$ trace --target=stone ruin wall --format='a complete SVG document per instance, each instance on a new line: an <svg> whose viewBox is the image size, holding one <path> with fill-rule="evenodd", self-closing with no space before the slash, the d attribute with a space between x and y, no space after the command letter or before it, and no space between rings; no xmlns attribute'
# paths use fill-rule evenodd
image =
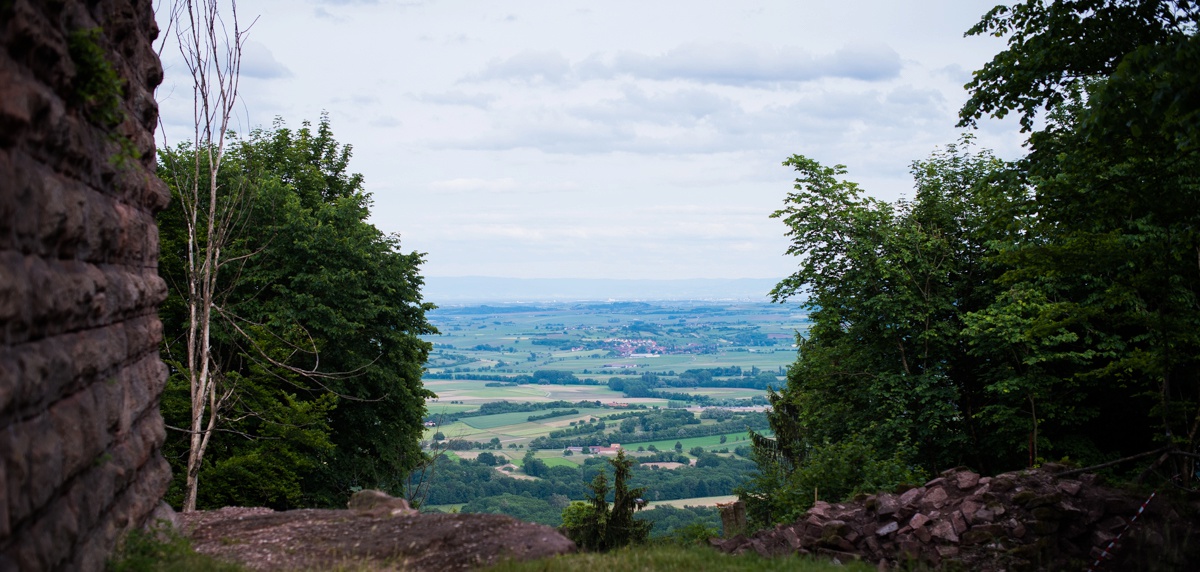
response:
<svg viewBox="0 0 1200 572"><path fill-rule="evenodd" d="M160 453L165 428L157 406L167 372L157 352L163 329L155 312L167 289L157 274L158 238L154 214L166 206L170 193L155 175L154 132L159 114L153 91L164 75L151 41L158 35L151 0L0 0L0 570L98 570L123 531L146 523L166 490L171 471ZM81 61L73 61L69 40L75 32L100 28L96 45L123 82L115 129L103 127L92 105L80 97Z"/></svg>

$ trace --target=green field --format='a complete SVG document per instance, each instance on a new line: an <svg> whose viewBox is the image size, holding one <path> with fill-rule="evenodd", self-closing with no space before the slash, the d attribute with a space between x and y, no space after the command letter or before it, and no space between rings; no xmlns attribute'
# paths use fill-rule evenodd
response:
<svg viewBox="0 0 1200 572"><path fill-rule="evenodd" d="M485 450L520 465L534 440L589 420L605 421L610 440L621 422L610 417L630 413L629 405L644 407L647 412L686 404L698 418L705 407L764 407L765 386L782 387L784 370L795 360L794 333L805 328L805 317L783 306L755 304L672 306L661 304L562 304L533 307L488 308L474 307L442 308L430 313L430 320L443 335L424 338L435 345L423 384L438 396L427 401L429 420L439 425L424 431L426 447L438 431L446 439L478 443L477 448L448 453L450 458L473 459ZM639 447L672 452L678 440L685 454L697 447L722 455L751 443L745 431L713 436L637 441L638 435L649 436L651 429L637 427L620 442L629 455L647 457L650 453L637 453ZM497 401L538 404L562 401L568 404L546 409L456 418L456 414L478 410L481 405ZM538 450L533 454L549 467L578 467L598 455L577 453L564 457L562 448ZM733 500L731 495L658 501L653 505L708 506ZM632 387L628 382L644 384L636 394L657 396L633 398L608 387ZM529 421L529 417L577 408L578 413ZM519 469L507 474L520 479L530 479ZM441 510L461 509L460 504L437 506ZM717 420L701 418L701 426L711 426ZM678 471L705 471L710 469L679 467Z"/></svg>
<svg viewBox="0 0 1200 572"><path fill-rule="evenodd" d="M750 441L747 433L726 433L727 442L723 444L719 443L721 435L717 435L679 439L672 439L652 441L621 443L622 447L627 450L635 450L642 446L647 448L651 445L661 451L673 450L675 442L680 442L685 453L696 446L709 450L727 448L731 450L740 445L749 445ZM764 431L765 435L770 436L770 431Z"/></svg>
<svg viewBox="0 0 1200 572"><path fill-rule="evenodd" d="M720 503L726 503L736 501L738 497L735 495L702 497L662 501L652 501L647 504L651 507L660 506L672 506L677 508L692 507L715 506Z"/></svg>

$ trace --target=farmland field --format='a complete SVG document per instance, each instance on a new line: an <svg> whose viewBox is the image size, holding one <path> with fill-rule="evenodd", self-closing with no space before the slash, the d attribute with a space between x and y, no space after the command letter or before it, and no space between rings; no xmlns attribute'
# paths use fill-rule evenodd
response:
<svg viewBox="0 0 1200 572"><path fill-rule="evenodd" d="M672 506L678 508L682 508L691 506L695 507L708 506L714 506L718 504L736 501L737 497L734 495L724 495L720 496L702 497L661 501L652 501L647 504L652 507L657 506Z"/></svg>
<svg viewBox="0 0 1200 572"><path fill-rule="evenodd" d="M423 446L445 454L443 461L462 465L432 471L427 508L498 511L554 525L561 506L568 500L584 500L587 483L614 453L598 449L617 443L629 455L648 463L634 468L634 480L650 486L646 496L655 506L708 506L733 500L731 488L750 473L748 425L769 436L764 418L766 387L782 387L784 373L795 358L795 336L806 328L805 316L789 307L769 304L661 303L596 303L441 307L429 313L429 320L442 334L423 338L434 345L423 384L437 396L428 400Z"/></svg>

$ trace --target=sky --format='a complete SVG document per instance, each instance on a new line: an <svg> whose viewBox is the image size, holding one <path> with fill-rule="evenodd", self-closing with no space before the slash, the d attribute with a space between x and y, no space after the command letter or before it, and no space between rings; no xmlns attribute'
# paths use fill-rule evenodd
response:
<svg viewBox="0 0 1200 572"><path fill-rule="evenodd" d="M403 250L424 252L423 275L441 277L677 279L694 278L781 278L795 271L783 223L770 217L791 190L795 173L780 164L795 153L832 165L843 164L868 194L890 201L913 194L909 165L966 133L955 126L969 76L1005 46L1003 38L963 36L997 0L729 1L535 1L241 0L236 4L241 25L253 21L244 50L236 131L271 127L277 116L293 129L328 113L336 140L353 146L352 171L362 173L374 201L371 222L385 232L400 234ZM172 42L162 50L166 79L157 92L162 118L158 141L171 145L191 136L191 81ZM979 144L1006 159L1021 156L1023 139L1014 121L984 121L973 131ZM166 9L159 9L160 28L166 29Z"/></svg>

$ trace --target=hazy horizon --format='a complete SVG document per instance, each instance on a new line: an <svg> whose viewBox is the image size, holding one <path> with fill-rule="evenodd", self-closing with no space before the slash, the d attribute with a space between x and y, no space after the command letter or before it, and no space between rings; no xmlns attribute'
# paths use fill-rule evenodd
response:
<svg viewBox="0 0 1200 572"><path fill-rule="evenodd" d="M774 278L713 278L667 279L517 278L510 277L468 276L445 277L426 276L423 299L435 303L460 303L581 302L628 301L724 301L769 302L768 292L781 280Z"/></svg>

